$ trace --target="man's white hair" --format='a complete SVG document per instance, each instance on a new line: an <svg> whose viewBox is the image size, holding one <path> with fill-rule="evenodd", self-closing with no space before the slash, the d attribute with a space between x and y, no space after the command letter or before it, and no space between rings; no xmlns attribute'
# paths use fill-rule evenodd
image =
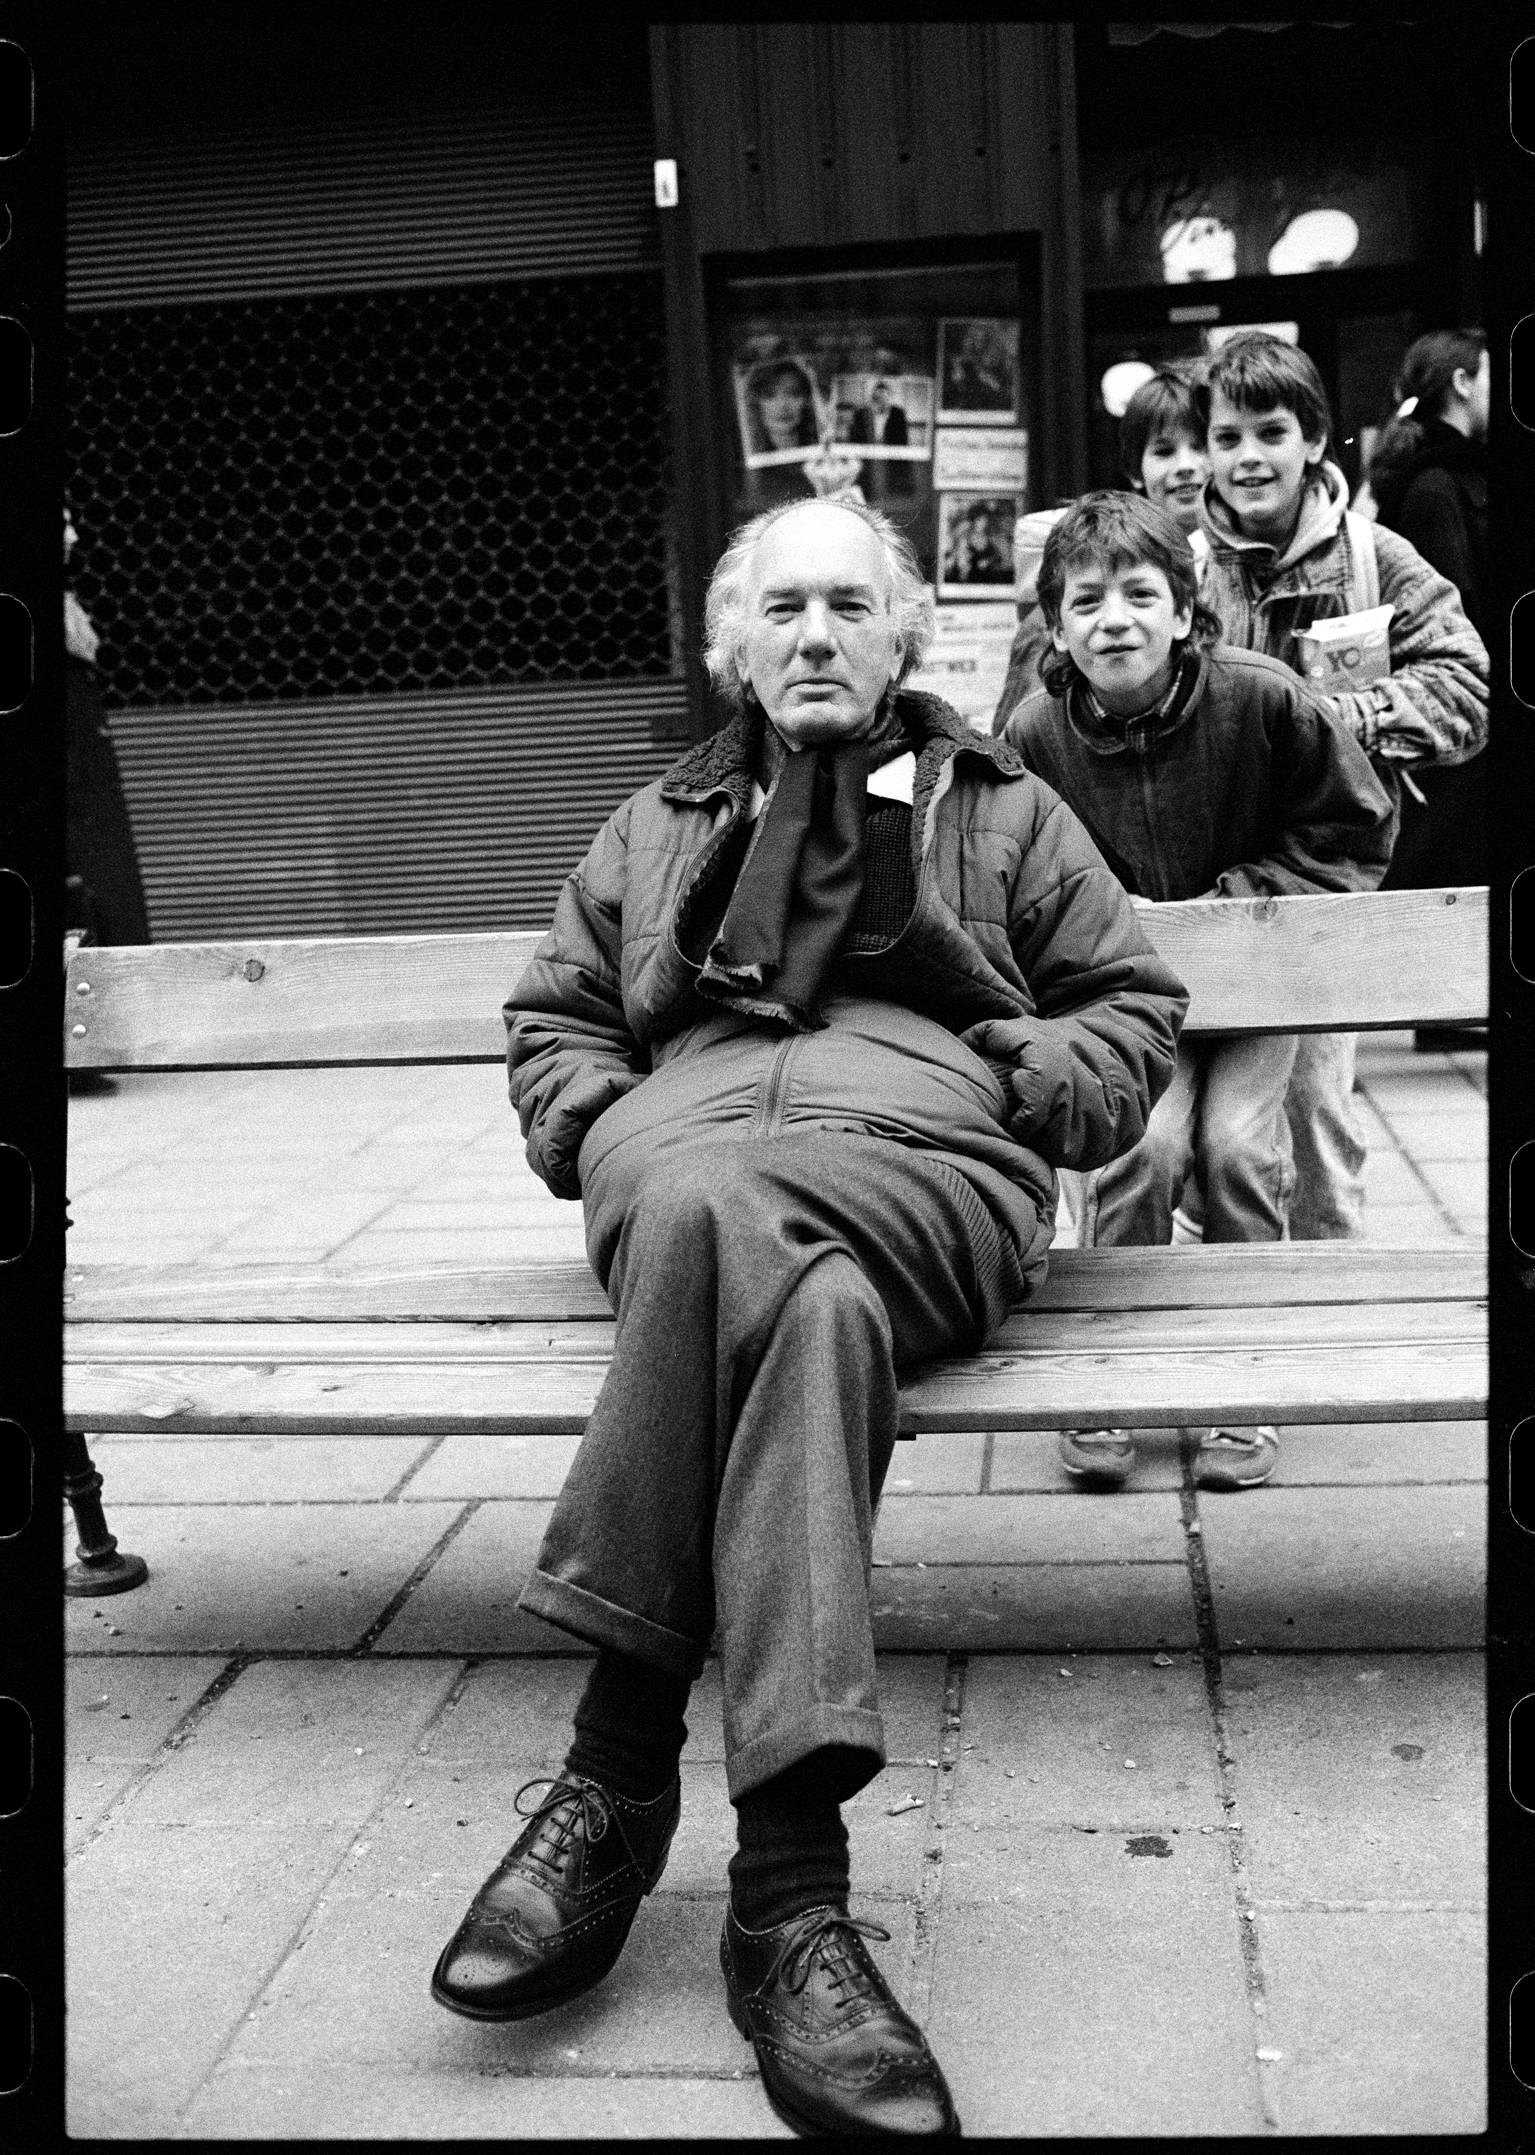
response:
<svg viewBox="0 0 1535 2155"><path fill-rule="evenodd" d="M794 501L759 514L734 532L712 575L705 602L704 663L723 698L735 710L744 707L746 688L739 665L748 619L748 591L752 558L761 535L782 517L813 506L835 507L861 520L873 532L883 551L890 577L889 607L902 655L896 681L903 680L923 662L936 626L933 599L908 538L888 516L860 501L841 499L826 502Z"/></svg>

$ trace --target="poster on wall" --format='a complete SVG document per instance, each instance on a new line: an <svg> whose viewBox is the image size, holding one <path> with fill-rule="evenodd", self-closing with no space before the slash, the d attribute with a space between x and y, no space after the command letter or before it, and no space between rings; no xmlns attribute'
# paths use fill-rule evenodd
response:
<svg viewBox="0 0 1535 2155"><path fill-rule="evenodd" d="M935 435L933 485L937 491L1025 492L1027 487L1027 432L1021 428L966 427L962 428L942 427Z"/></svg>
<svg viewBox="0 0 1535 2155"><path fill-rule="evenodd" d="M749 472L805 462L823 440L839 441L867 462L926 462L931 459L935 394L932 326L919 318L822 314L811 316L746 316L732 325L732 379L742 458Z"/></svg>
<svg viewBox="0 0 1535 2155"><path fill-rule="evenodd" d="M935 611L935 634L922 667L908 678L907 687L938 695L975 729L986 734L1003 690L1017 618L1016 606L1008 599L962 604L939 604Z"/></svg>
<svg viewBox="0 0 1535 2155"><path fill-rule="evenodd" d="M1022 497L1015 493L950 493L939 495L937 592L941 599L994 597L1013 588L1014 578L1014 527L1022 508Z"/></svg>
<svg viewBox="0 0 1535 2155"><path fill-rule="evenodd" d="M743 459L749 471L805 462L832 427L829 407L819 392L812 366L803 355L785 351L774 359L734 366L733 375L737 415Z"/></svg>
<svg viewBox="0 0 1535 2155"><path fill-rule="evenodd" d="M924 461L930 456L934 383L931 375L891 375L863 373L836 375L832 385L837 439L855 447L861 456L870 460Z"/></svg>
<svg viewBox="0 0 1535 2155"><path fill-rule="evenodd" d="M1000 317L959 317L940 320L938 343L938 423L962 425L1011 425L1019 418L1019 322Z"/></svg>

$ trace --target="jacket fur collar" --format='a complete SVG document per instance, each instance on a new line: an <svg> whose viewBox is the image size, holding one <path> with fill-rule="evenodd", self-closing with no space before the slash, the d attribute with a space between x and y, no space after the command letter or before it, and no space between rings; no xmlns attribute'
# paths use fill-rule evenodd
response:
<svg viewBox="0 0 1535 2155"><path fill-rule="evenodd" d="M1025 776L1025 765L1003 740L976 732L943 700L926 692L903 690L897 693L896 708L917 753L912 809L914 851L919 858L930 806L950 765L957 756L975 757L988 776L1003 780ZM765 718L760 706L753 704L682 756L666 771L659 786L663 799L697 803L722 792L744 811L757 769Z"/></svg>

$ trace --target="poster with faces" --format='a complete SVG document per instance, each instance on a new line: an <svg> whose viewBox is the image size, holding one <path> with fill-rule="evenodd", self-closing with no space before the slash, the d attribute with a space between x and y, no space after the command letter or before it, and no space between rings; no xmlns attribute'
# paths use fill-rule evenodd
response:
<svg viewBox="0 0 1535 2155"><path fill-rule="evenodd" d="M1019 417L1019 325L1017 320L1000 317L962 317L941 319L938 338L939 425L1012 425Z"/></svg>
<svg viewBox="0 0 1535 2155"><path fill-rule="evenodd" d="M931 457L936 388L932 363L933 326L914 317L829 313L821 315L747 316L733 326L731 358L733 391L743 464L749 472L805 463L824 442L843 445L864 464L926 463Z"/></svg>
<svg viewBox="0 0 1535 2155"><path fill-rule="evenodd" d="M1011 594L1014 582L1014 530L1023 502L1017 493L951 493L939 495L938 568L937 586L939 598L995 598Z"/></svg>
<svg viewBox="0 0 1535 2155"><path fill-rule="evenodd" d="M832 413L827 399L822 395L812 363L803 353L787 352L774 358L733 367L733 381L743 460L749 470L804 463L832 429Z"/></svg>

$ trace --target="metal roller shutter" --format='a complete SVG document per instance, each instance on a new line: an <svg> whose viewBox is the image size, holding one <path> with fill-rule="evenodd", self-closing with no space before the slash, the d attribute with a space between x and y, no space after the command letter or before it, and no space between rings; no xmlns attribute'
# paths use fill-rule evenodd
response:
<svg viewBox="0 0 1535 2155"><path fill-rule="evenodd" d="M577 293L613 275L613 377L645 411L659 407L642 357L661 336L649 86L644 70L594 86L578 66L510 82L504 64L494 90L465 68L461 95L403 112L336 95L334 108L266 120L186 102L185 124L75 129L70 145L67 281L82 370L112 315L138 313L146 357L115 385L81 371L75 505L84 531L82 597L101 606L108 637L197 628L188 560L239 559L265 529L304 525L307 473L292 481L278 456L209 485L182 431L169 446L177 477L150 536L119 532L148 440L190 408L176 368L198 344L196 322L243 308L242 365L208 364L201 396L224 394L228 421L198 405L196 440L252 429L255 415L289 377L295 306L384 295L373 335L395 334L389 294L498 285L520 319L518 288ZM426 677L397 695L294 682L268 702L213 669L189 682L147 656L139 678L108 670L103 683L116 740L156 939L539 926L604 815L676 756L687 728L684 685L583 634L584 664L536 650L522 678L450 688L432 682L432 628L404 671ZM545 402L572 406L548 482L515 475L504 511L491 499L480 528L536 532L527 559L582 592L603 573L566 557L580 547L588 457L571 427L592 426L590 365L558 348ZM624 496L662 522L660 426L604 410L593 443L629 454ZM449 570L403 538L368 570L393 585L380 614L412 612ZM625 557L657 586L625 621L668 612L655 536ZM402 475L433 454L427 405L412 397ZM254 597L229 601L236 640L263 634ZM328 347L307 352L305 367L338 370L330 395L351 394ZM655 324L628 321L653 275ZM613 520L606 479L597 478L590 513ZM500 558L488 573L509 584L515 604L517 565ZM616 679L533 679L606 668ZM547 518L564 517L548 569ZM575 595L561 608L573 633L581 611ZM153 350L164 326L175 330L175 349ZM480 571L466 554L457 578Z"/></svg>
<svg viewBox="0 0 1535 2155"><path fill-rule="evenodd" d="M375 117L337 115L337 121L155 141L133 136L70 145L66 295L72 310L554 276L648 266L659 260L651 182L652 132L644 84L632 107L582 106L557 98L526 110Z"/></svg>
<svg viewBox="0 0 1535 2155"><path fill-rule="evenodd" d="M679 752L686 724L684 685L659 682L531 686L453 694L115 713L112 720L156 941L252 936L539 928L548 924L560 885L605 818L627 794L660 775Z"/></svg>

